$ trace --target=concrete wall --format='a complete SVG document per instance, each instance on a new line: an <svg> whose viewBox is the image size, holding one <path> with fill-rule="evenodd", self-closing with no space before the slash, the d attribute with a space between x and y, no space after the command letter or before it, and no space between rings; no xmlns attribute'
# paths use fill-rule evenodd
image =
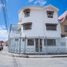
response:
<svg viewBox="0 0 67 67"><path fill-rule="evenodd" d="M58 19L57 10L56 9L51 7L55 12L54 11L54 15L53 18L48 18L46 13L46 9L44 8L40 8L42 7L36 8L34 7L29 9L31 9L30 17L24 17L23 9L19 14L19 20L21 20L20 24L21 22L21 24L29 22L32 22L32 29L30 30L23 30L23 24L22 27L22 32L21 30L22 34L21 37L25 37L28 38L26 37L31 38L33 38L31 37L37 38L41 37L42 39L47 38L49 38L52 39L50 38L56 39L56 46L44 46L44 41L42 40L42 44L43 42L42 47L43 47L42 52L44 53L48 52L46 53L61 53L65 52L66 48L66 46L62 46L61 44L61 40L60 37L61 39L60 33L61 35L60 24L58 23ZM27 39L24 41L23 42L23 38L22 38L20 43L20 38L17 43L15 40L15 38L11 37L14 38L9 40L11 40L10 43L9 48L10 46L10 51L13 52L14 50L14 53L19 53L21 50L21 53L26 53L24 52L29 53L36 53L35 48L35 44L32 46L27 46ZM50 31L46 30L46 23L57 24L57 30L55 31ZM19 47L21 49L19 52ZM16 35L19 36L21 35ZM11 35L12 37L12 34Z"/></svg>
<svg viewBox="0 0 67 67"><path fill-rule="evenodd" d="M58 18L57 11L54 12L53 18L48 18L47 15L46 11L48 11L44 8L35 9L35 7L31 8L29 9L31 9L30 16L28 17L24 17L23 9L19 14L19 19L23 18L22 19L22 20L21 24L29 22L32 22L32 29L30 30L23 30L23 25L22 28L22 37L23 35L23 34L28 37L34 37L38 36L45 37L60 37L61 32L60 27L60 23L59 25ZM46 23L52 23L50 24L54 23L52 24L57 24L57 30L55 31L50 31L46 30Z"/></svg>
<svg viewBox="0 0 67 67"><path fill-rule="evenodd" d="M67 39L53 38L56 39L56 46L48 46L44 45L44 39L42 39L42 52L36 52L35 48L36 50L35 46L36 44L35 43L35 39L34 41L34 45L32 46L27 45L27 39L25 40L24 41L22 37L21 39L21 43L20 44L20 39L18 37L19 40L16 42L14 38L12 40L12 37L9 43L9 52L16 53L67 53Z"/></svg>

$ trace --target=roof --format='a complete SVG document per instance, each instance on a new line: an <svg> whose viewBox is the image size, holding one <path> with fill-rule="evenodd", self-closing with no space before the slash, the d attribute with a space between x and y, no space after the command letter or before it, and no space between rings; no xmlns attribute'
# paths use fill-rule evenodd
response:
<svg viewBox="0 0 67 67"><path fill-rule="evenodd" d="M24 9L31 8L37 9L40 8L51 8L51 7L56 10L58 11L59 9L54 6L50 4L46 6L27 6L22 8L17 12L20 12L24 10Z"/></svg>
<svg viewBox="0 0 67 67"><path fill-rule="evenodd" d="M60 15L58 19L62 22L64 21L67 15L67 11L65 11L61 16Z"/></svg>

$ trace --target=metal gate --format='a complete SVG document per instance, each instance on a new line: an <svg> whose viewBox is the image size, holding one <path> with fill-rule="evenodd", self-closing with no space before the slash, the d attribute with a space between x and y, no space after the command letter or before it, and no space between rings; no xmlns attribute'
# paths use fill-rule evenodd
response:
<svg viewBox="0 0 67 67"><path fill-rule="evenodd" d="M21 26L19 25L10 25L9 36L9 51L13 53L21 53Z"/></svg>

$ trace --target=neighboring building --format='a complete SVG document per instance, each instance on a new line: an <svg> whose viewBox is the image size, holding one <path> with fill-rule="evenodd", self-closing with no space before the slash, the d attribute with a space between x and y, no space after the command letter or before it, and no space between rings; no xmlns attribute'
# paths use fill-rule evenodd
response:
<svg viewBox="0 0 67 67"><path fill-rule="evenodd" d="M59 19L61 27L61 35L62 37L66 37L67 35L67 11L66 11L57 19Z"/></svg>
<svg viewBox="0 0 67 67"><path fill-rule="evenodd" d="M1 40L0 42L0 46L3 45L3 46L6 45L6 42Z"/></svg>
<svg viewBox="0 0 67 67"><path fill-rule="evenodd" d="M3 45L4 41L0 41L0 45Z"/></svg>
<svg viewBox="0 0 67 67"><path fill-rule="evenodd" d="M14 34L14 32L12 33L11 32L9 37L10 42L9 49L10 52L19 53L61 53L65 52L65 46L62 46L61 43L61 36L60 23L58 21L58 16L57 12L58 14L58 9L52 5L50 5L42 7L38 6L34 6L26 7L20 10L19 13L19 23L17 23L21 25L21 29L19 35L18 34ZM16 31L17 29L19 27L16 27ZM15 35L13 37L13 34Z"/></svg>

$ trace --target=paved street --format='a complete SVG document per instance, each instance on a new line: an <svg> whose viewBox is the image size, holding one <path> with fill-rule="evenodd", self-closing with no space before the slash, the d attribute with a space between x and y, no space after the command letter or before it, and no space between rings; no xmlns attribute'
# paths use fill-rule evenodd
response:
<svg viewBox="0 0 67 67"><path fill-rule="evenodd" d="M3 51L0 51L0 67L12 67L10 66L14 64L12 64L13 61L11 55L10 57L7 51L7 48L5 47Z"/></svg>
<svg viewBox="0 0 67 67"><path fill-rule="evenodd" d="M63 57L59 58L50 58L48 57L49 58L42 57L44 58L40 57L42 58L29 58L17 57L19 56L15 57L15 56L8 53L8 51L6 47L4 47L4 50L0 52L0 67L67 67L67 57L61 58Z"/></svg>

